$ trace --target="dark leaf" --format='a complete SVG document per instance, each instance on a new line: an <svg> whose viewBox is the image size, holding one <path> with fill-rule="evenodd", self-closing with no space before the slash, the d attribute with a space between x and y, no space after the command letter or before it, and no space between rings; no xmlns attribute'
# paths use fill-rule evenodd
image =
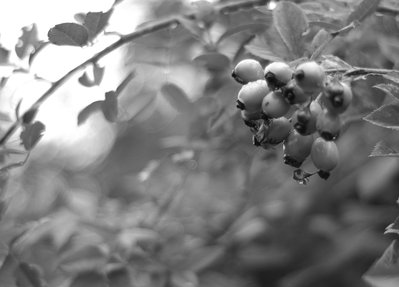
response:
<svg viewBox="0 0 399 287"><path fill-rule="evenodd" d="M182 112L191 112L193 109L193 104L188 98L186 94L181 88L176 85L171 83L167 83L162 86L161 91L162 94L166 99L177 111Z"/></svg>
<svg viewBox="0 0 399 287"><path fill-rule="evenodd" d="M84 123L89 117L92 114L101 110L102 108L102 102L104 101L95 101L87 106L82 110L79 112L77 121L78 125L80 125Z"/></svg>
<svg viewBox="0 0 399 287"><path fill-rule="evenodd" d="M398 130L399 128L399 104L388 104L379 108L371 113L365 117L363 119L371 123L382 127L387 128Z"/></svg>
<svg viewBox="0 0 399 287"><path fill-rule="evenodd" d="M200 65L203 66L212 71L221 71L229 67L230 63L230 61L228 57L220 53L214 52L210 52L212 53L201 54L203 55L198 56L192 60L194 61Z"/></svg>
<svg viewBox="0 0 399 287"><path fill-rule="evenodd" d="M117 120L118 116L118 101L116 92L112 91L110 91L105 94L105 100L101 102L101 108L105 118L110 122L114 122Z"/></svg>
<svg viewBox="0 0 399 287"><path fill-rule="evenodd" d="M374 87L383 91L392 97L399 99L399 87L397 85L389 84L381 84L374 86Z"/></svg>
<svg viewBox="0 0 399 287"><path fill-rule="evenodd" d="M74 23L63 23L57 25L50 29L48 33L48 37L50 42L56 45L85 46L88 42L89 38L88 30L82 25Z"/></svg>
<svg viewBox="0 0 399 287"><path fill-rule="evenodd" d="M363 276L363 279L372 286L383 287L390 287L396 286L399 281L399 261L398 263L399 255L399 242L396 240L394 240L391 245L387 248L383 254L374 264Z"/></svg>
<svg viewBox="0 0 399 287"><path fill-rule="evenodd" d="M346 21L347 25L355 21L359 21L360 22L373 13L377 8L380 2L380 0L363 0L348 17Z"/></svg>
<svg viewBox="0 0 399 287"><path fill-rule="evenodd" d="M0 64L4 64L5 65L9 64L9 61L10 51L6 49L5 48L0 46Z"/></svg>
<svg viewBox="0 0 399 287"><path fill-rule="evenodd" d="M118 268L116 269L111 271L107 273L107 277L109 285L109 287L127 287L132 285L129 274L128 270L125 268Z"/></svg>
<svg viewBox="0 0 399 287"><path fill-rule="evenodd" d="M397 217L393 223L388 226L387 227L385 231L385 234L391 233L399 235L399 217Z"/></svg>
<svg viewBox="0 0 399 287"><path fill-rule="evenodd" d="M20 135L21 140L23 145L25 149L29 151L30 150L36 145L43 135L43 134L45 130L45 125L39 121L37 121L32 124L26 125L25 125L23 130Z"/></svg>
<svg viewBox="0 0 399 287"><path fill-rule="evenodd" d="M273 11L273 19L274 25L288 49L292 52L292 54L298 57L303 56L304 50L304 45L303 34L308 28L308 22L306 16L301 8L297 5L291 2L279 2L276 7Z"/></svg>
<svg viewBox="0 0 399 287"><path fill-rule="evenodd" d="M38 34L36 24L34 24L29 27L23 27L22 30L22 35L19 39L19 41L15 48L16 53L18 57L22 59L28 55L29 55L40 46L40 42L38 38Z"/></svg>
<svg viewBox="0 0 399 287"><path fill-rule="evenodd" d="M100 84L103 78L105 68L101 67L96 63L93 66L93 77L90 77L87 72L87 71L78 79L79 83L83 85L83 86L90 87Z"/></svg>
<svg viewBox="0 0 399 287"><path fill-rule="evenodd" d="M23 114L22 119L23 124L31 124L36 116L38 111L38 109L37 108L34 108L30 109Z"/></svg>
<svg viewBox="0 0 399 287"><path fill-rule="evenodd" d="M115 92L117 98L121 93L125 88L126 88L129 83L135 76L135 71L131 71L125 78L118 86Z"/></svg>
<svg viewBox="0 0 399 287"><path fill-rule="evenodd" d="M328 31L336 31L340 29L341 28L340 26L333 23L321 21L309 21L309 26L311 27L315 26L320 27Z"/></svg>
<svg viewBox="0 0 399 287"><path fill-rule="evenodd" d="M42 287L46 286L42 278L42 275L40 270L38 266L31 264L26 263L22 261L19 265L19 266L15 275L16 279L17 286L22 287Z"/></svg>
<svg viewBox="0 0 399 287"><path fill-rule="evenodd" d="M381 142L378 142L369 156L372 157L399 157L399 153L395 150L389 146L383 141L379 141Z"/></svg>
<svg viewBox="0 0 399 287"><path fill-rule="evenodd" d="M84 19L83 25L87 28L89 36L89 41L91 41L100 33L104 30L108 23L110 17L114 9L110 9L110 10L104 13L105 12L91 12L87 13Z"/></svg>
<svg viewBox="0 0 399 287"><path fill-rule="evenodd" d="M220 36L217 42L218 43L231 36L245 31L250 31L255 33L261 31L265 29L266 25L263 23L250 23L246 24L240 25L233 27L230 28Z"/></svg>
<svg viewBox="0 0 399 287"><path fill-rule="evenodd" d="M108 287L106 283L106 279L105 278L101 273L93 271L86 271L88 272L83 272L79 274L75 277L70 285L70 287Z"/></svg>

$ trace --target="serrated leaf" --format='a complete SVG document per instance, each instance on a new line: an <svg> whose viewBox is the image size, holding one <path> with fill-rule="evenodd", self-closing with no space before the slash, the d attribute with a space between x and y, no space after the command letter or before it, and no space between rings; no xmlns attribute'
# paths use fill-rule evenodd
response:
<svg viewBox="0 0 399 287"><path fill-rule="evenodd" d="M372 286L383 287L393 287L398 285L399 279L399 242L395 239L391 244L385 251L383 254L374 264L363 276L363 279Z"/></svg>
<svg viewBox="0 0 399 287"><path fill-rule="evenodd" d="M399 153L395 150L389 146L383 141L379 141L381 142L378 142L369 156L370 157L399 157Z"/></svg>
<svg viewBox="0 0 399 287"><path fill-rule="evenodd" d="M92 41L97 35L103 31L108 24L109 19L113 11L112 7L110 10L104 13L105 12L90 12L85 15L83 24L87 29L88 31L89 41Z"/></svg>
<svg viewBox="0 0 399 287"><path fill-rule="evenodd" d="M348 17L346 21L347 25L355 21L359 21L360 22L373 13L377 8L380 2L380 0L363 0Z"/></svg>
<svg viewBox="0 0 399 287"><path fill-rule="evenodd" d="M239 33L246 31L252 31L255 33L265 29L266 25L263 23L250 23L246 24L240 25L233 27L230 28L222 34L219 38L217 42L217 44L221 42L225 39Z"/></svg>
<svg viewBox="0 0 399 287"><path fill-rule="evenodd" d="M105 94L105 100L101 102L101 109L105 118L110 122L114 122L117 120L118 116L118 102L117 95L114 91L110 91Z"/></svg>
<svg viewBox="0 0 399 287"><path fill-rule="evenodd" d="M43 281L41 273L39 267L35 265L26 263L22 261L19 265L17 270L15 274L17 286L24 287L42 287L46 286L45 282Z"/></svg>
<svg viewBox="0 0 399 287"><path fill-rule="evenodd" d="M97 101L93 102L84 108L84 109L79 112L77 120L78 125L80 125L84 123L89 117L91 115L96 112L101 111L102 107L102 102L104 101Z"/></svg>
<svg viewBox="0 0 399 287"><path fill-rule="evenodd" d="M226 56L220 53L216 52L211 52L209 53L203 54L198 56L193 59L196 63L207 68L208 69L212 71L221 71L229 67L230 63L230 59Z"/></svg>
<svg viewBox="0 0 399 287"><path fill-rule="evenodd" d="M380 84L373 87L381 90L388 94L389 96L394 97L398 99L399 99L399 87L395 85L391 84Z"/></svg>
<svg viewBox="0 0 399 287"><path fill-rule="evenodd" d="M371 113L365 117L364 116L364 120L381 127L388 128L396 130L399 130L399 104L388 104L379 108Z"/></svg>
<svg viewBox="0 0 399 287"><path fill-rule="evenodd" d="M93 77L91 77L89 76L87 71L78 79L79 83L87 87L92 87L100 84L103 78L104 72L105 72L105 68L104 67L100 67L97 63L93 65L92 71Z"/></svg>
<svg viewBox="0 0 399 287"><path fill-rule="evenodd" d="M70 287L108 287L106 281L106 280L102 274L98 272L94 271L86 271L88 272L84 272L80 273L75 277L70 285Z"/></svg>
<svg viewBox="0 0 399 287"><path fill-rule="evenodd" d="M168 84L164 84L161 88L161 92L162 94L169 103L178 111L183 113L184 112L191 112L193 109L193 104L188 98L185 92L178 86L172 83L166 83Z"/></svg>
<svg viewBox="0 0 399 287"><path fill-rule="evenodd" d="M291 2L287 2L279 2L276 7L273 11L273 21L274 25L285 44L292 54L298 57L303 56L304 52L304 45L303 34L308 28L308 21L306 16L302 9L297 5Z"/></svg>
<svg viewBox="0 0 399 287"><path fill-rule="evenodd" d="M38 38L38 33L36 24L34 24L30 27L23 27L22 30L22 34L20 38L19 37L19 42L15 47L15 51L18 57L21 59L25 58L25 57L33 52L40 44L40 42Z"/></svg>
<svg viewBox="0 0 399 287"><path fill-rule="evenodd" d="M89 39L88 29L82 25L74 23L63 23L56 25L48 31L48 37L50 42L56 45L60 45L79 46L81 47L87 44Z"/></svg>
<svg viewBox="0 0 399 287"><path fill-rule="evenodd" d="M45 126L42 122L38 121L28 125L25 125L23 130L20 135L20 138L25 149L29 151L30 150L37 144L43 135L43 134L45 130Z"/></svg>
<svg viewBox="0 0 399 287"><path fill-rule="evenodd" d="M273 62L283 61L283 59L281 58L272 51L262 46L258 45L254 43L255 44L249 44L245 46L245 49L251 54L262 59L267 60Z"/></svg>

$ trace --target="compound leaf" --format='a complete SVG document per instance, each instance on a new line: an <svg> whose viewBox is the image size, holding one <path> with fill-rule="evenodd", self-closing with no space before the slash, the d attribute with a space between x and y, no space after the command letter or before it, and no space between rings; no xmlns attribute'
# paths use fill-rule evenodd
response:
<svg viewBox="0 0 399 287"><path fill-rule="evenodd" d="M82 25L74 23L64 23L56 25L48 31L48 37L50 42L56 45L61 45L78 46L82 47L88 43L89 37L88 31L86 27Z"/></svg>

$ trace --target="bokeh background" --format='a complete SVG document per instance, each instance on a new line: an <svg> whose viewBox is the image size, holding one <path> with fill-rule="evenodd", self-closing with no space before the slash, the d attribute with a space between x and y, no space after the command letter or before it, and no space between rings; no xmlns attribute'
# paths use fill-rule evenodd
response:
<svg viewBox="0 0 399 287"><path fill-rule="evenodd" d="M369 286L360 278L393 240L393 235L384 235L385 228L398 216L399 164L395 158L368 158L375 145L381 138L395 145L397 132L373 126L360 118L390 99L372 85L383 80L376 75L354 83L355 104L345 115L349 122L337 143L341 162L327 181L313 176L306 186L292 180L292 168L283 164L281 145L268 151L252 146L251 135L234 106L240 86L230 78L231 70L240 59L255 58L265 65L269 62L261 53L249 53L243 46L253 40L253 35L260 39L269 32L273 5L216 16L205 37L199 39L184 27L178 26L142 37L105 57L98 63L106 68L103 82L97 87L84 87L77 82L78 75L70 80L41 107L37 119L46 124L46 132L24 166L11 171L9 180L3 187L2 200L6 203L0 225L0 259L4 262L10 252L10 241L15 240L14 253L19 262L28 262L46 285L35 285L22 280L16 286L113 286L117 287L138 286L288 286L302 287L323 286ZM18 102L22 99L21 110L27 109L54 81L88 57L116 40L119 34L129 33L143 22L193 11L199 7L189 1L170 0L144 1L124 0L116 6L104 34L91 46L83 48L49 45L37 55L28 73L11 73L12 68L5 64L1 66L1 76L10 78L1 90L0 111L4 118L0 128L6 130ZM26 61L18 59L14 51L22 28L36 23L39 38L46 40L48 29L61 22L75 22L75 14L108 10L114 1L38 1L18 0L3 4L0 10L0 44L9 51L8 60L16 65L26 66ZM395 16L375 13L349 34L334 40L324 54L336 55L353 66L396 69L399 50L399 24ZM83 125L77 126L77 115L87 104L104 98L104 93L115 88L132 69L136 75L121 95L119 122L110 124L100 113L93 114ZM311 20L323 17L333 23L359 1L318 1L311 4L299 3ZM254 22L261 23L261 29L240 32L221 41L215 50L215 42L230 27ZM165 84L174 84L182 90L186 97L177 102L171 101L160 91ZM218 52L213 64L198 60L198 56ZM18 148L20 139L16 135L9 147ZM318 31L314 26L309 32L309 39ZM304 168L311 171L315 168L307 161ZM323 10L331 7L330 14Z"/></svg>

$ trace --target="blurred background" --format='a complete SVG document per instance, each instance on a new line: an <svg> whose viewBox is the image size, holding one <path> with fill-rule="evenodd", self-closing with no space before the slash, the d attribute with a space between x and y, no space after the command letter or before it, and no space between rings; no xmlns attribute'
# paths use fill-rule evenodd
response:
<svg viewBox="0 0 399 287"><path fill-rule="evenodd" d="M360 120L364 115L391 99L373 86L384 80L378 76L366 77L353 83L354 104L345 114L348 124L337 142L341 161L328 180L312 177L306 186L292 180L292 168L283 164L281 145L267 151L253 146L250 132L243 124L234 103L240 87L230 76L231 70L240 59L253 58L266 65L270 60L269 50L276 59L295 60L279 52L278 42L273 42L272 9L275 4L223 14L213 14L198 4L183 0L121 1L115 6L105 31L87 48L47 45L28 66L27 59L18 58L14 50L22 34L22 28L37 29L37 38L47 40L47 31L56 24L76 21L76 14L109 10L115 1L39 1L17 0L4 4L0 12L0 41L3 53L0 76L7 79L0 92L1 130L6 130L14 116L15 107L22 98L21 111L26 110L54 81L95 53L147 21L197 11L203 11L203 18L195 19L199 26L181 25L144 36L101 59L99 65L106 68L101 85L87 88L78 83L79 73L61 87L40 109L37 118L45 124L46 132L25 165L10 172L10 178L2 184L2 219L0 223L0 259L4 262L10 252L10 241L15 242L14 251L18 262L26 262L42 285L35 285L22 280L15 286L144 286L296 286L369 286L360 278L393 240L393 235L384 235L385 228L398 216L399 164L395 158L368 158L379 139L395 144L398 134ZM396 16L375 13L349 34L334 40L324 54L334 55L354 66L395 69L399 58L398 20ZM76 125L79 112L91 102L104 99L104 93L115 89L131 70L136 75L120 96L117 123L109 123L101 113L93 113L83 125ZM329 22L336 25L359 1L336 1L298 3L310 20ZM254 23L249 29L233 33L228 29ZM312 25L307 34L310 42L320 28ZM29 67L29 73L12 73L15 66ZM17 134L9 143L10 148L19 148L19 139ZM176 90L177 97L170 97L165 86ZM305 170L314 171L312 164L305 161ZM221 5L232 1L212 1Z"/></svg>

